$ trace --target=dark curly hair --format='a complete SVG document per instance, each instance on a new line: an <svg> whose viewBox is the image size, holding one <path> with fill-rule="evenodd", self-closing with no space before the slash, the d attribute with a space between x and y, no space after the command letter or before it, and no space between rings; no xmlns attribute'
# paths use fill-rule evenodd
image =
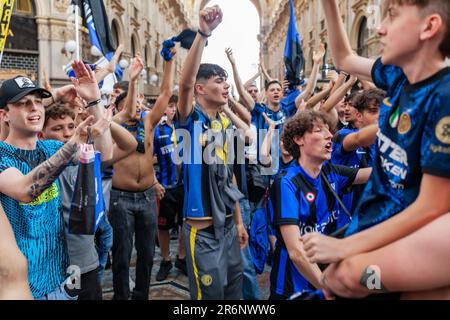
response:
<svg viewBox="0 0 450 320"><path fill-rule="evenodd" d="M55 120L59 119L63 119L67 116L75 120L75 114L72 110L67 107L66 107L61 103L54 103L46 108L45 111L45 115L44 128L46 127L49 119L51 118Z"/></svg>
<svg viewBox="0 0 450 320"><path fill-rule="evenodd" d="M312 132L315 124L319 123L323 123L329 126L330 130L332 130L334 126L333 123L327 114L322 112L311 110L306 110L299 113L289 120L284 127L281 138L283 142L285 150L297 160L300 156L300 150L299 146L295 143L294 138L297 137L303 137L306 132Z"/></svg>
<svg viewBox="0 0 450 320"><path fill-rule="evenodd" d="M352 101L353 106L360 112L362 113L364 110L368 109L371 104L374 103L379 106L380 105L381 105L383 99L386 95L385 91L378 88L371 88L362 91L355 96Z"/></svg>

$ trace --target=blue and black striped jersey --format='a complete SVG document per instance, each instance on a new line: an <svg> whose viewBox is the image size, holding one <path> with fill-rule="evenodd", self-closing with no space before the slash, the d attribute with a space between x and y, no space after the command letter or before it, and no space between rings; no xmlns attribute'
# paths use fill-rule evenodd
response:
<svg viewBox="0 0 450 320"><path fill-rule="evenodd" d="M410 85L402 69L398 67L385 65L378 58L372 70L372 78L377 87L387 91L387 96L380 107L379 129L376 141L372 175L355 210L352 222L347 230L346 236L355 233L380 223L402 211L413 203L418 196L423 173L427 174L450 178L450 67L445 68L433 76L416 84Z"/></svg>
<svg viewBox="0 0 450 320"><path fill-rule="evenodd" d="M328 162L323 165L321 172L317 178L312 177L299 165L293 166L289 168L275 180L270 194L273 212L273 224L277 239L273 267L271 273L271 291L286 298L293 294L308 289L309 283L299 272L289 257L280 229L284 225L293 225L298 226L300 235L311 232L319 232L325 234L329 234L346 225L351 218L344 212L324 179L327 179L331 187L337 192L352 185L359 169L331 164Z"/></svg>
<svg viewBox="0 0 450 320"><path fill-rule="evenodd" d="M177 139L175 125L173 124L169 124L165 121L163 121L155 128L154 141L154 151L157 157L159 168L157 175L158 180L166 189L176 187L182 185L182 164L177 164L173 161L172 156L176 149L179 141Z"/></svg>

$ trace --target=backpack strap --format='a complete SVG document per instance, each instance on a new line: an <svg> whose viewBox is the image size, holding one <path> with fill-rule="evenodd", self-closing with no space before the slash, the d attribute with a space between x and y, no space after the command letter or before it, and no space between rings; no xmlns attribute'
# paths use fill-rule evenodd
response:
<svg viewBox="0 0 450 320"><path fill-rule="evenodd" d="M322 180L326 182L325 183L333 195L336 199L343 210L349 217L351 220L352 215L351 214L345 206L341 199L340 198L330 184L323 171L321 172ZM334 237L338 237L342 236L346 229L348 228L349 224L347 224L341 228L330 234L330 236Z"/></svg>

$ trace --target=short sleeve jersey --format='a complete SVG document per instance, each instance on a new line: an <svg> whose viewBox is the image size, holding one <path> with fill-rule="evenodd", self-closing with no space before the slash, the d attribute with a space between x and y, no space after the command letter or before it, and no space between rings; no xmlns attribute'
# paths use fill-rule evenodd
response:
<svg viewBox="0 0 450 320"><path fill-rule="evenodd" d="M13 230L19 248L28 261L28 279L33 297L40 297L53 291L64 281L68 264L68 257L64 239L64 226L59 182L57 179L50 187L30 203L23 203L0 193L0 199ZM56 141L47 140L37 142L35 150L22 150L0 141L0 174L9 168L17 168L24 176L40 164L48 159L61 148L63 144Z"/></svg>
<svg viewBox="0 0 450 320"><path fill-rule="evenodd" d="M231 184L233 172L233 162L229 163L226 160L228 148L226 134L232 130L231 122L227 119L218 114L216 119L211 120L202 110L198 105L194 107L192 112L183 123L177 121L178 128L186 130L188 135L180 139L183 150L184 192L185 190L184 207L184 218L199 219L212 218L216 213L230 214L234 212L234 205L225 201L224 189L226 184ZM206 132L211 129L221 135L221 141L212 139L206 144ZM205 154L211 155L215 160L219 158L215 164L207 163L204 158ZM225 162L227 163L225 170L222 170Z"/></svg>
<svg viewBox="0 0 450 320"><path fill-rule="evenodd" d="M271 292L287 297L293 294L308 289L309 285L306 279L299 273L294 264L290 259L279 228L284 225L294 225L299 227L301 235L311 232L319 232L323 234L329 234L349 223L350 217L341 209L329 186L325 183L324 176L336 193L352 184L357 175L358 169L326 163L323 166L321 174L316 178L311 177L300 165L288 168L278 183L274 184L280 189L274 191L278 198L273 201L274 217L274 224L277 238L273 268L271 274Z"/></svg>
<svg viewBox="0 0 450 320"><path fill-rule="evenodd" d="M296 113L292 109L292 105L285 106L281 104L279 110L275 112L270 109L267 105L260 103L256 103L251 113L251 121L255 126L257 130L257 154L258 160L263 141L265 135L261 135L261 130L266 130L263 132L267 132L268 126L264 118L263 113L265 113L269 118L275 122L275 127L278 131L279 137L281 137L281 131L287 119ZM272 146L272 150L275 150L274 146ZM279 143L273 139L277 144ZM295 102L294 107L295 109Z"/></svg>
<svg viewBox="0 0 450 320"><path fill-rule="evenodd" d="M355 212L352 222L347 231L347 235L355 233L380 223L407 208L417 197L419 193L422 175L427 174L450 178L450 68L444 68L432 77L415 84L411 85L401 68L382 64L380 59L375 62L372 72L372 78L377 87L387 91L387 96L381 105L379 121L379 130L375 146L373 172Z"/></svg>
<svg viewBox="0 0 450 320"><path fill-rule="evenodd" d="M333 148L331 160L333 164L343 165L355 168L366 168L372 166L372 158L374 145L368 148L361 148L348 152L343 147L343 141L349 134L357 132L359 130L355 128L343 128L337 132L333 138ZM343 191L343 193L339 195L344 204L349 211L353 212L356 202L359 200L364 188L364 185L358 185Z"/></svg>
<svg viewBox="0 0 450 320"><path fill-rule="evenodd" d="M155 129L154 140L154 150L158 160L159 167L159 171L157 174L158 181L166 188L173 188L182 185L182 165L180 164L176 165L172 159L172 155L175 151L178 144L178 140L175 131L175 124L169 125L166 121L162 121Z"/></svg>

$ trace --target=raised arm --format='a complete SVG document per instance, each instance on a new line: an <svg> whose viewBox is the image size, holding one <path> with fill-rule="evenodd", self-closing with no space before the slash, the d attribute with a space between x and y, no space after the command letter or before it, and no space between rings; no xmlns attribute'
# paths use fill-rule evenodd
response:
<svg viewBox="0 0 450 320"><path fill-rule="evenodd" d="M260 64L260 68L261 72L264 76L266 80L270 82L271 81L276 80L270 76L265 67L262 59L261 58Z"/></svg>
<svg viewBox="0 0 450 320"><path fill-rule="evenodd" d="M244 138L246 142L251 143L256 137L253 136L253 133L249 125L244 121L230 109L228 105L224 105L223 107L223 111L225 114L231 121L236 128L243 134L243 138Z"/></svg>
<svg viewBox="0 0 450 320"><path fill-rule="evenodd" d="M229 100L233 109L243 122L244 121L247 125L250 125L251 121L251 115L250 113L245 107L232 97L230 95Z"/></svg>
<svg viewBox="0 0 450 320"><path fill-rule="evenodd" d="M347 135L343 141L343 149L348 152L356 150L360 147L368 147L375 143L376 137L378 130L378 124L374 124L365 127L358 131Z"/></svg>
<svg viewBox="0 0 450 320"><path fill-rule="evenodd" d="M260 72L258 71L254 76L247 80L244 84L244 88L246 88L254 83L259 76L260 76Z"/></svg>
<svg viewBox="0 0 450 320"><path fill-rule="evenodd" d="M122 124L130 120L135 117L136 113L137 101L137 81L141 72L142 72L144 65L142 59L138 53L135 58L131 62L129 69L129 85L124 107L120 112L113 117L113 121L119 124Z"/></svg>
<svg viewBox="0 0 450 320"><path fill-rule="evenodd" d="M349 80L337 90L336 91L333 95L328 98L325 103L321 106L320 110L327 113L331 111L345 96L348 91L353 87L357 80L357 78L353 76L351 76Z"/></svg>
<svg viewBox="0 0 450 320"><path fill-rule="evenodd" d="M160 93L157 99L153 108L146 116L144 121L146 125L153 129L159 122L164 114L165 110L169 103L170 97L172 96L173 84L173 63L175 55L171 60L165 63L164 73L163 78L160 89ZM172 49L173 54L175 49Z"/></svg>
<svg viewBox="0 0 450 320"><path fill-rule="evenodd" d="M76 75L76 78L70 78L79 96L83 99L90 105L88 110L90 114L94 116L94 121L98 123L100 132L94 140L95 147L101 154L102 161L106 161L111 159L113 155L113 144L111 134L109 128L109 124L111 121L112 113L105 114L105 108L100 103L100 91L98 85L98 83L92 70L80 61L76 61L71 65Z"/></svg>
<svg viewBox="0 0 450 320"><path fill-rule="evenodd" d="M334 64L338 69L357 76L358 78L366 80L371 80L371 71L375 61L371 59L361 57L353 53L351 46L346 33L344 25L341 19L341 14L336 0L320 0L324 11L329 37L329 43Z"/></svg>
<svg viewBox="0 0 450 320"><path fill-rule="evenodd" d="M235 84L241 100L245 107L250 111L252 111L255 105L255 103L253 99L249 93L246 90L243 84L237 69L237 67L233 53L231 48L227 48L226 51L227 56L229 61L230 61L232 67Z"/></svg>
<svg viewBox="0 0 450 320"><path fill-rule="evenodd" d="M345 82L347 75L346 73L342 72L339 73L339 75L337 75L336 71L333 70L332 72L336 73L336 74L331 76L334 78L335 76L335 79L330 79L330 81L334 81L335 84L334 85L331 91L330 96L334 94L336 90L340 88ZM333 74L330 72L328 76L327 74L327 78L330 78L330 73Z"/></svg>
<svg viewBox="0 0 450 320"><path fill-rule="evenodd" d="M296 98L295 103L295 104L298 109L300 105L302 100L308 100L312 95L316 86L317 82L317 77L323 58L325 54L325 48L323 44L324 43L321 43L318 51L313 53L313 67L310 75L308 81L307 85L303 92Z"/></svg>
<svg viewBox="0 0 450 320"><path fill-rule="evenodd" d="M271 145L273 134L275 130L275 122L267 116L265 112L264 111L263 116L265 120L268 124L269 125L267 133L265 137L261 146L261 163L266 166L270 166L272 162L271 149Z"/></svg>
<svg viewBox="0 0 450 320"><path fill-rule="evenodd" d="M185 121L193 109L192 102L194 94L194 90L196 81L196 76L200 66L202 56L207 39L206 36L210 36L215 28L221 23L223 15L221 10L218 5L206 8L200 11L199 16L199 30L203 35L197 33L196 37L183 64L183 67L179 87L179 97L178 112L181 122Z"/></svg>
<svg viewBox="0 0 450 320"><path fill-rule="evenodd" d="M106 78L106 76L110 74L115 72L115 69L121 55L124 47L121 43L117 48L112 58L109 62L107 66L103 68L96 68L95 73L95 78L96 78L98 82L100 82Z"/></svg>
<svg viewBox="0 0 450 320"><path fill-rule="evenodd" d="M321 91L310 98L306 103L306 109L310 109L315 107L318 103L330 95L328 94L330 93L332 88L329 86L323 86L325 87Z"/></svg>
<svg viewBox="0 0 450 320"><path fill-rule="evenodd" d="M89 116L86 120L79 125L75 131L75 133L67 143L50 158L35 168L29 173L24 175L16 168L9 168L0 173L0 192L14 199L25 203L29 203L44 192L47 188L51 186L68 164L77 160L78 144L86 142L86 128L93 123L95 117Z"/></svg>

